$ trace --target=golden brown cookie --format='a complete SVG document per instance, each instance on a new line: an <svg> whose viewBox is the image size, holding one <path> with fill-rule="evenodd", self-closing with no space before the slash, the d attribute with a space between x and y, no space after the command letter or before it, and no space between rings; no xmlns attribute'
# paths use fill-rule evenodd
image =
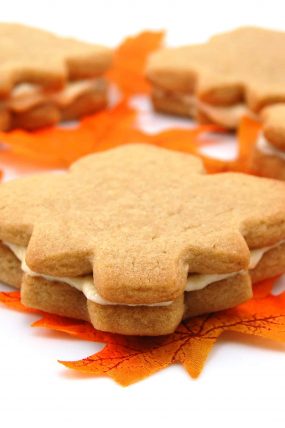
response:
<svg viewBox="0 0 285 428"><path fill-rule="evenodd" d="M262 130L259 136L255 147L253 153L251 164L253 172L259 175L267 177L276 178L281 180L285 180L285 104L281 103L265 108L262 114L262 122L263 120Z"/></svg>
<svg viewBox="0 0 285 428"><path fill-rule="evenodd" d="M0 186L0 240L22 263L22 270L26 273L22 282L22 301L30 306L69 316L88 318L96 328L126 334L157 335L172 332L184 316L228 308L251 297L250 273L261 279L285 271L284 249L285 229L285 183L234 173L207 175L199 159L189 155L141 144L133 144L85 157L73 164L69 173L39 175L15 180ZM79 295L78 312L72 309L77 301ZM272 262L271 252L275 252L276 263Z"/></svg>
<svg viewBox="0 0 285 428"><path fill-rule="evenodd" d="M3 125L2 129L7 130L15 128L24 128L28 130L32 130L41 127L53 125L61 121L67 121L77 119L83 116L91 114L105 107L108 101L107 94L107 83L102 79L98 79L87 87L87 85L79 91L75 92L70 96L66 97L59 103L60 98L58 92L56 100L54 96L48 99L42 97L35 99L33 103L27 104L23 107L19 102L10 110L8 120ZM71 83L67 86L74 86L78 83ZM60 92L68 92L66 90Z"/></svg>
<svg viewBox="0 0 285 428"><path fill-rule="evenodd" d="M231 128L237 127L241 117L246 114L258 115L263 107L278 102L285 101L285 33L253 27L243 27L233 31L214 36L206 44L183 46L183 47L163 49L153 54L149 60L146 73L153 86L153 104L157 110L197 117L201 112L209 121Z"/></svg>
<svg viewBox="0 0 285 428"><path fill-rule="evenodd" d="M70 119L75 119L83 115L91 113L105 106L107 102L107 88L106 83L102 77L105 71L109 68L111 60L111 51L104 47L57 36L45 31L17 24L10 24L0 23L0 102L1 106L0 115L0 130L7 130L17 127L32 129L53 124L61 120Z"/></svg>
<svg viewBox="0 0 285 428"><path fill-rule="evenodd" d="M46 280L40 277L33 277L26 275L22 284L22 300L25 305L60 315L90 321L100 330L114 331L113 319L117 321L115 330L123 334L136 334L153 335L172 332L180 321L184 310L184 318L214 311L222 310L233 306L250 298L252 294L250 281L247 275L241 275L212 283L203 289L184 293L184 306L183 301L180 297L174 305L159 307L138 306L134 307L119 305L99 305L86 299L83 293L65 283ZM250 271L252 281L257 282L274 275L282 274L285 269L285 243L267 252L255 268ZM6 246L0 245L1 259L0 280L10 285L18 287L19 282L18 278L22 275L21 264L14 254ZM13 259L13 266L8 262ZM3 265L10 268L3 270ZM5 254L1 253L4 247Z"/></svg>

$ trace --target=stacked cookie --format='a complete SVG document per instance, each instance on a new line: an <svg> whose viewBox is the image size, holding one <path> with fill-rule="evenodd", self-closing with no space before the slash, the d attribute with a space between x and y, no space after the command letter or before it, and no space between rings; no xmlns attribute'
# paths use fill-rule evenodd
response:
<svg viewBox="0 0 285 428"><path fill-rule="evenodd" d="M253 171L257 174L264 176L285 180L285 104L279 104L272 106L265 109L262 116L263 122L263 128L258 140L253 154L252 165Z"/></svg>
<svg viewBox="0 0 285 428"><path fill-rule="evenodd" d="M153 104L156 110L168 113L193 117L202 122L209 122L218 124L230 129L237 128L243 116L249 116L264 121L264 127L263 132L258 141L252 161L253 170L258 174L281 179L285 179L285 158L284 151L285 145L284 128L285 108L275 104L285 102L285 33L258 28L244 27L233 31L215 36L207 44L186 46L178 48L163 49L153 54L149 60L147 71L147 75L153 87L152 98Z"/></svg>
<svg viewBox="0 0 285 428"><path fill-rule="evenodd" d="M115 149L85 157L74 164L68 172L60 174L44 174L11 181L0 186L0 280L22 289L21 296L25 305L61 315L90 321L96 329L125 334L161 335L173 332L183 318L232 307L250 298L252 294L251 283L285 272L285 183L241 174L230 173L207 175L199 159L190 155L170 151L147 145L126 145Z"/></svg>
<svg viewBox="0 0 285 428"><path fill-rule="evenodd" d="M210 121L231 128L236 128L242 116L248 114L258 115L264 106L285 100L285 55L285 33L250 27L244 27L233 31L215 36L207 43L200 45L191 45L177 48L163 49L153 54L149 60L147 71L147 75L153 86L153 103L156 110L196 117L202 121Z"/></svg>
<svg viewBox="0 0 285 428"><path fill-rule="evenodd" d="M54 124L62 120L71 120L96 111L104 107L107 102L107 85L103 75L110 65L111 59L111 51L103 46L89 44L75 40L55 36L45 31L16 24L8 24L0 23L0 130L9 130L16 127L31 129Z"/></svg>
<svg viewBox="0 0 285 428"><path fill-rule="evenodd" d="M163 335L173 332L182 320L189 317L230 308L252 297L252 284L285 272L285 183L242 174L230 173L207 175L199 158L143 144L131 144L83 158L72 165L69 171L58 174L49 173L11 181L0 186L0 280L21 290L21 300L27 306L60 315L89 321L98 330L131 335ZM285 37L283 33L251 28L243 28L214 38L207 44L160 51L151 57L148 67L148 76L153 85L153 104L158 110L185 115L235 128L245 113L264 119L264 130L257 144L253 161L256 173L284 179L285 150L284 105L265 107L285 99L285 60L283 54ZM0 128L8 130L18 126L29 129L79 117L103 107L107 102L106 84L102 76L110 64L111 56L109 49L55 36L46 32L17 25L0 24L0 64Z"/></svg>

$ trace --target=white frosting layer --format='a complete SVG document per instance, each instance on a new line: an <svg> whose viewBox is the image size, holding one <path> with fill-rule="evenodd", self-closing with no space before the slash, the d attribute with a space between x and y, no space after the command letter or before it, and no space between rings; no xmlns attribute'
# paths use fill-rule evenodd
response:
<svg viewBox="0 0 285 428"><path fill-rule="evenodd" d="M285 160L285 150L281 150L275 147L271 144L268 141L263 134L260 134L260 135L257 142L257 149L261 152L266 154L270 156L274 156L282 159Z"/></svg>
<svg viewBox="0 0 285 428"><path fill-rule="evenodd" d="M253 117L254 115L249 109L245 103L237 103L232 105L224 106L213 105L208 103L203 102L197 99L195 95L179 93L178 92L173 94L174 97L181 100L185 104L189 107L189 114L192 116L197 109L204 113L214 122L230 128L235 128L239 125L240 121L243 116L248 116ZM160 88L155 88L155 94L158 96L164 97L168 95L168 92Z"/></svg>
<svg viewBox="0 0 285 428"><path fill-rule="evenodd" d="M25 260L27 250L25 247L13 244L7 242L3 242L15 255L21 262L21 267L24 272L31 276L38 276L50 281L63 282L75 288L83 293L87 299L95 303L103 305L122 305L122 303L118 303L107 300L101 296L99 294L94 283L93 276L89 275L78 277L59 277L41 274L33 271L29 268ZM185 290L187 292L196 290L200 290L215 282L235 276L244 271L234 272L222 274L189 274ZM250 251L250 260L249 269L254 269L260 261L266 252L280 245L285 242L285 240L274 245ZM169 306L173 301L168 302L164 302L145 305L133 304L123 304L127 306Z"/></svg>
<svg viewBox="0 0 285 428"><path fill-rule="evenodd" d="M252 114L248 108L245 103L238 103L233 105L225 106L220 106L208 104L209 103L202 102L192 95L186 95L182 94L180 97L184 103L188 104L190 109L190 115L192 112L194 107L207 115L213 122L221 124L231 128L237 127L242 117L246 115L248 116L252 116Z"/></svg>
<svg viewBox="0 0 285 428"><path fill-rule="evenodd" d="M261 260L264 254L269 251L280 246L281 245L285 243L285 240L282 240L276 243L276 244L258 249L252 250L250 252L250 261L249 268L250 270L255 268Z"/></svg>
<svg viewBox="0 0 285 428"><path fill-rule="evenodd" d="M225 106L217 106L211 105L207 103L199 101L196 101L198 108L210 118L214 122L219 124L224 125L230 128L234 128L238 126L242 117L247 116L252 116L252 114L248 108L245 103L238 103L233 105Z"/></svg>
<svg viewBox="0 0 285 428"><path fill-rule="evenodd" d="M225 279L229 278L236 275L242 271L238 272L235 272L223 274L191 274L188 276L188 280L186 286L185 291L189 291L200 290L206 287L212 283L215 282Z"/></svg>
<svg viewBox="0 0 285 428"><path fill-rule="evenodd" d="M72 103L76 98L93 89L100 89L104 84L102 79L99 78L95 79L84 79L76 81L69 81L64 88L56 92L45 92L39 85L28 83L21 83L15 86L12 91L9 98L6 102L7 104L12 110L19 111L27 109L40 102L50 100L63 107Z"/></svg>

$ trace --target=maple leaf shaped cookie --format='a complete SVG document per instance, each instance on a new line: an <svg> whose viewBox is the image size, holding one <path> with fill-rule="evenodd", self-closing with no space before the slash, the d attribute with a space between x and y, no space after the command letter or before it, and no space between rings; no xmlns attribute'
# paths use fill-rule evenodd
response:
<svg viewBox="0 0 285 428"><path fill-rule="evenodd" d="M26 82L37 83L44 86L53 87L57 88L63 86L66 81L70 79L77 79L93 77L96 71L99 76L106 70L110 63L110 50L100 45L94 45L72 39L59 37L45 31L17 24L0 23L0 96L8 95L14 85L21 82Z"/></svg>
<svg viewBox="0 0 285 428"><path fill-rule="evenodd" d="M242 115L251 112L257 114L264 106L285 100L285 33L253 27L243 27L233 31L212 37L208 43L161 50L151 56L147 68L147 75L154 86L153 99L156 109L184 115L198 115L203 120L209 120L233 128L237 126Z"/></svg>
<svg viewBox="0 0 285 428"><path fill-rule="evenodd" d="M23 283L22 297L27 305L63 315L91 320L98 329L131 334L164 334L175 329L182 317L233 306L251 296L249 269L254 280L282 272L285 267L283 240L285 236L285 185L281 182L233 173L206 175L199 158L146 145L133 144L85 157L73 164L69 172L60 174L46 174L15 180L0 186L0 237L7 252L7 246L23 261L22 268L26 273ZM250 250L259 263L250 266ZM67 311L63 303L69 299L70 303ZM25 256L19 255L19 249L25 250Z"/></svg>

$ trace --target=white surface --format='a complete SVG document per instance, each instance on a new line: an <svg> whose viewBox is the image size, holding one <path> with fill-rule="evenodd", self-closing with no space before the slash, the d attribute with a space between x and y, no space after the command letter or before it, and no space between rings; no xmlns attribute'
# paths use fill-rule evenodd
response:
<svg viewBox="0 0 285 428"><path fill-rule="evenodd" d="M245 339L240 336L227 336L216 345L200 378L194 382L180 366L173 366L148 379L127 388L122 388L109 379L81 376L58 365L57 360L80 359L100 349L98 344L75 340L63 335L30 328L29 325L36 317L13 312L2 306L0 310L0 427L22 426L26 427L99 426L123 425L129 427L164 425L215 426L260 426L283 427L285 420L284 403L285 347L269 344L266 349L258 340ZM171 44L203 41L211 34L240 25L252 24L284 29L284 1L253 1L249 2L213 1L125 1L121 0L87 1L11 1L2 3L0 20L25 22L62 33L112 45L116 44L125 36L147 28L168 28L168 39ZM140 116L140 123L150 131L158 130L167 123L161 116L150 117L146 109ZM235 144L222 142L212 155L221 157L234 156ZM13 166L9 160L8 176L14 176ZM178 121L184 126L189 126L186 121ZM22 172L27 173L30 168L24 168Z"/></svg>

